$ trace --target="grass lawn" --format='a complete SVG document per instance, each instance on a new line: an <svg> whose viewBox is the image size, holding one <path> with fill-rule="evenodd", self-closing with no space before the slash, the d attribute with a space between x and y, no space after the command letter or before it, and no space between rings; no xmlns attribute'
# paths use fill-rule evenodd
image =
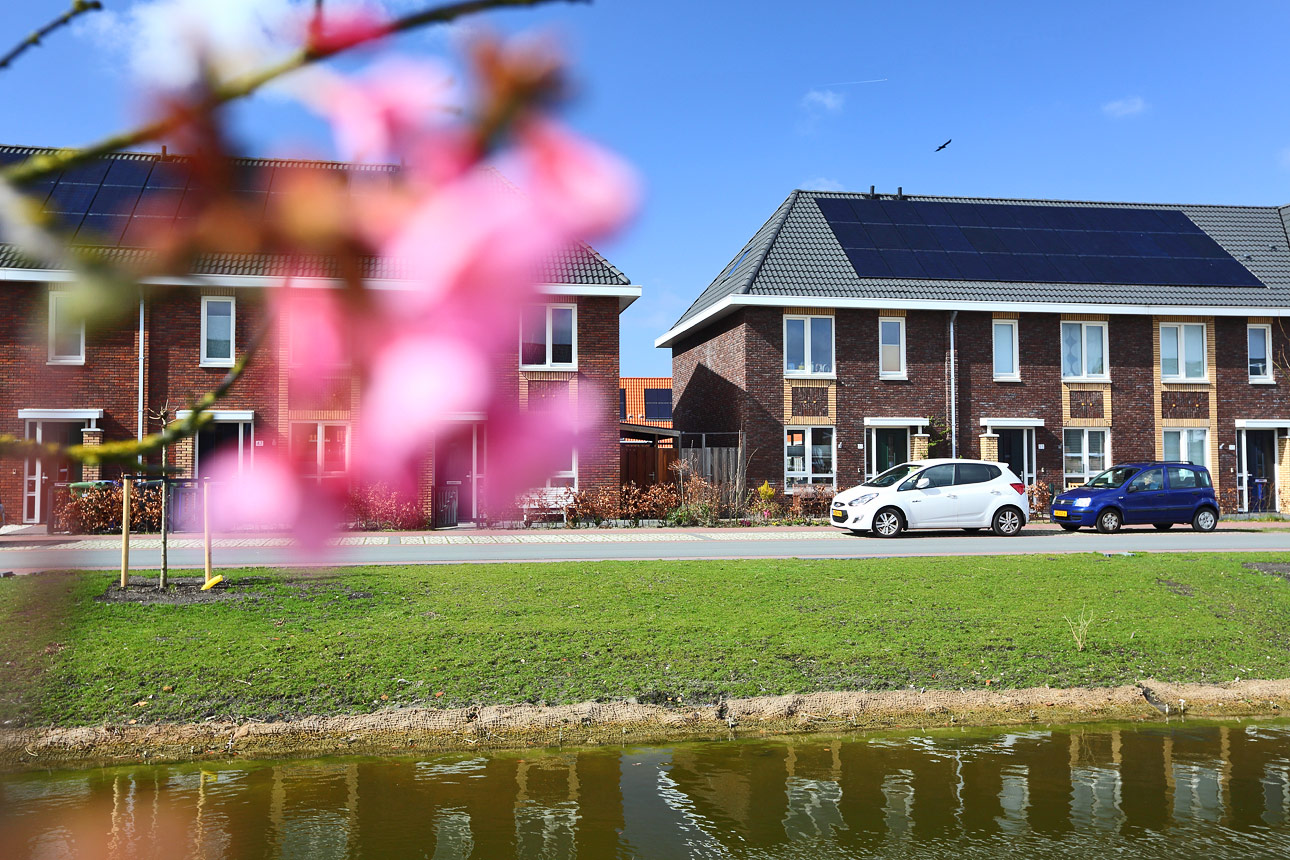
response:
<svg viewBox="0 0 1290 860"><path fill-rule="evenodd" d="M13 725L74 725L133 719L144 722L367 712L396 705L455 706L529 701L555 704L598 699L713 701L720 697L852 689L1116 685L1152 676L1177 682L1290 677L1290 580L1243 567L1241 562L1290 562L1286 555L1171 554L1108 558L1092 555L820 561L790 560L580 563L351 568L313 572L258 569L223 571L239 598L194 605L138 605L97 601L114 577L100 572L0 579L0 720ZM1085 612L1092 615L1084 651L1077 650L1067 622Z"/></svg>

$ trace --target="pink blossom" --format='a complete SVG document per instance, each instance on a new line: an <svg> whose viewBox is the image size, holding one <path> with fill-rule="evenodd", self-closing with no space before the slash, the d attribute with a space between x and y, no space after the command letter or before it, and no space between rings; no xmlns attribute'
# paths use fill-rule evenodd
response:
<svg viewBox="0 0 1290 860"><path fill-rule="evenodd" d="M330 289L311 289L298 286L297 282L289 278L281 289L272 291L272 301L286 339L285 345L291 370L291 383L307 397L315 397L325 393L331 384L336 369L347 362L349 354L346 342L344 320L338 292Z"/></svg>
<svg viewBox="0 0 1290 860"><path fill-rule="evenodd" d="M529 190L546 218L554 220L569 238L591 239L620 227L636 208L638 193L635 177L625 164L604 150L574 136L554 122L534 119L525 123L520 132L520 155L528 161L531 172Z"/></svg>
<svg viewBox="0 0 1290 860"><path fill-rule="evenodd" d="M217 455L210 471L209 503L212 528L217 531L278 526L289 528L304 551L318 552L339 523L342 508L336 492L330 488L307 485L301 482L298 469L277 454L257 453L252 464L239 465L237 452L222 452Z"/></svg>
<svg viewBox="0 0 1290 860"><path fill-rule="evenodd" d="M338 52L355 45L382 37L389 32L389 22L375 10L361 6L357 7L327 7L321 16L310 14L307 20L307 40L310 50L321 53Z"/></svg>

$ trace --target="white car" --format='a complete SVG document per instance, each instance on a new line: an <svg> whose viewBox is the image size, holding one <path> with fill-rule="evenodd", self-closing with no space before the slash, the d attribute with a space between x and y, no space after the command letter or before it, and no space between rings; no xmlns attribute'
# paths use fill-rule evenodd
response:
<svg viewBox="0 0 1290 860"><path fill-rule="evenodd" d="M839 493L833 498L830 520L834 526L859 534L869 532L878 537L895 537L905 529L961 528L969 531L989 527L998 535L1009 536L1017 534L1028 521L1029 507L1024 485L1005 464L973 460L929 459L902 464L886 471L866 483Z"/></svg>

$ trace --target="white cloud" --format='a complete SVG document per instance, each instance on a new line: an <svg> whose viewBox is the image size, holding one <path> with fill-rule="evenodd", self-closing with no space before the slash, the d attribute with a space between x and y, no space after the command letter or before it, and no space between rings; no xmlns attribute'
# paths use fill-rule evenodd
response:
<svg viewBox="0 0 1290 860"><path fill-rule="evenodd" d="M1148 105L1141 96L1133 96L1108 102L1102 106L1103 113L1112 118L1120 118L1138 115L1145 111Z"/></svg>
<svg viewBox="0 0 1290 860"><path fill-rule="evenodd" d="M78 34L96 43L124 67L139 84L173 89L193 83L198 76L198 52L202 52L223 76L251 70L288 51L300 31L294 24L313 7L303 0L140 0L122 10L107 10L84 18L77 28Z"/></svg>
<svg viewBox="0 0 1290 860"><path fill-rule="evenodd" d="M803 96L800 103L803 109L812 114L837 113L841 111L845 102L845 94L829 89L812 89Z"/></svg>
<svg viewBox="0 0 1290 860"><path fill-rule="evenodd" d="M847 190L844 184L834 179L826 177L816 177L802 181L797 187L806 190L842 192Z"/></svg>

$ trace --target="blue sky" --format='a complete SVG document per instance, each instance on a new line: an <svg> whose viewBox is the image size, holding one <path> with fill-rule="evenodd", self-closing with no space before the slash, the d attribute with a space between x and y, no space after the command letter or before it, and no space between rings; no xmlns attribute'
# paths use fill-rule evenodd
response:
<svg viewBox="0 0 1290 860"><path fill-rule="evenodd" d="M644 297L622 316L622 372L626 375L669 375L671 354L652 345L793 188L896 190L919 193L1197 203L1290 204L1290 67L1284 60L1290 5L1283 2L1201 3L976 3L756 2L752 0L602 0L487 16L488 25L497 31L554 30L568 48L582 92L567 117L579 130L623 154L643 176L647 199L631 228L599 248L644 289ZM246 33L247 10L266 18L292 0L106 0L112 14L91 16L0 74L0 143L74 146L116 129L137 115L132 74L167 74L165 14L174 6L205 7L210 29L236 41ZM331 154L323 127L282 96L269 94L238 112L242 140L251 154L282 154L303 143L313 154ZM67 0L26 0L7 9L1 29L13 39L67 7ZM401 51L441 56L454 50L463 28L400 39ZM421 6L413 0L385 0L395 10ZM954 141L944 152L931 151L949 137Z"/></svg>

